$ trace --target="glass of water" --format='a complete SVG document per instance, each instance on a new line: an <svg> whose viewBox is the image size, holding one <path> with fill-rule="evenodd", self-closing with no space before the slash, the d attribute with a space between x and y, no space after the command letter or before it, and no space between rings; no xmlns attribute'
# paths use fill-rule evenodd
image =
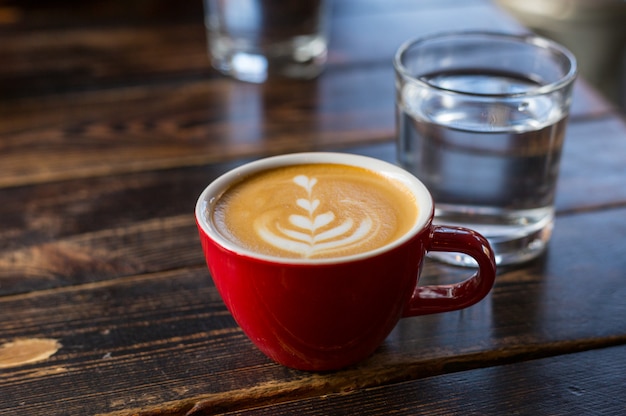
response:
<svg viewBox="0 0 626 416"><path fill-rule="evenodd" d="M400 47L395 56L397 141L399 163L426 184L435 199L435 222L458 225L474 229L487 237L496 253L496 262L500 265L520 263L536 257L544 251L551 235L554 221L554 197L565 130L577 68L574 55L560 44L532 35L516 35L482 32L460 32L435 35L407 42ZM471 265L473 260L457 253L437 254L432 256L446 262L461 265Z"/></svg>
<svg viewBox="0 0 626 416"><path fill-rule="evenodd" d="M204 0L205 14L205 22L209 52L213 66L225 74L244 81L260 83L273 76L307 79L313 78L320 74L326 62L329 27L330 0Z"/></svg>

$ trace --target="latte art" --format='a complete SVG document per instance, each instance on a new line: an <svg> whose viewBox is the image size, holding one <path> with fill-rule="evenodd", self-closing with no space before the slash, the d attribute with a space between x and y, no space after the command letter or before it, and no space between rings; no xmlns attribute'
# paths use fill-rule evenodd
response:
<svg viewBox="0 0 626 416"><path fill-rule="evenodd" d="M249 178L234 186L221 197L216 208L214 220L223 235L232 241L255 252L284 257L301 258L320 258L337 257L369 251L387 244L403 235L415 221L417 209L411 195L397 183L365 169L341 165L320 164L316 165L299 165L270 170Z"/></svg>
<svg viewBox="0 0 626 416"><path fill-rule="evenodd" d="M300 214L292 214L287 217L289 225L283 225L284 218L276 217L270 213L263 214L254 223L254 229L263 240L275 247L304 257L308 257L363 244L371 237L377 233L381 219L373 220L368 212L359 212L357 208L359 202L349 199L344 199L337 201L339 205L343 205L352 215L341 222L338 221L338 216L332 211L317 213L321 201L315 198L313 189L317 182L317 178L310 178L304 175L297 175L292 181L306 192L306 198L296 198L296 206L304 211L304 215Z"/></svg>

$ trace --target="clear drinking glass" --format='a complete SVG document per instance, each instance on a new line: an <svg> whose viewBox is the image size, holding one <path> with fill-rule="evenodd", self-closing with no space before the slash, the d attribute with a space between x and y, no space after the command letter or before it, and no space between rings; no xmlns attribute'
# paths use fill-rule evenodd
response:
<svg viewBox="0 0 626 416"><path fill-rule="evenodd" d="M238 79L251 82L262 82L273 75L307 79L316 77L323 70L327 57L329 6L330 0L204 0L206 25L209 52L213 66L222 72Z"/></svg>
<svg viewBox="0 0 626 416"><path fill-rule="evenodd" d="M544 251L551 235L554 221L554 197L565 130L577 67L574 55L559 44L537 36L479 32L462 32L441 34L410 41L401 46L395 55L397 142L399 164L414 174L430 189L435 201L435 221L475 229L489 240L496 253L496 261L499 265L519 263L536 257ZM434 253L433 257L457 265L470 265L474 262L466 256L449 253Z"/></svg>

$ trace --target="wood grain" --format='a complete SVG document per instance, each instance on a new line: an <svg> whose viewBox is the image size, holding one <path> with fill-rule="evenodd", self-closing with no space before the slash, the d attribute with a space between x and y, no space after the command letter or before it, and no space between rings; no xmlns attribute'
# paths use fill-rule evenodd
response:
<svg viewBox="0 0 626 416"><path fill-rule="evenodd" d="M0 245L0 295L108 279L146 272L153 272L202 264L201 254L197 249L198 242L193 215L195 201L204 187L221 173L243 162L239 160L229 163L129 174L69 180L55 183L0 189ZM626 205L626 187L622 186L624 171L622 157L626 152L625 124L620 119L613 117L573 122L568 128L557 194L557 209L560 214L581 211L602 210ZM386 141L379 145L334 149L360 153L395 161L394 143ZM311 149L307 147L296 147L294 151ZM323 150L333 150L329 144ZM597 137L589 141L590 135Z"/></svg>
<svg viewBox="0 0 626 416"><path fill-rule="evenodd" d="M623 415L626 410L626 403L623 397L623 387L626 383L626 347L621 346L601 350L458 373L373 388L338 393L307 399L291 401L268 407L258 407L243 411L228 412L223 415L320 415L352 415L357 414L365 416L385 414L404 415L426 414L433 415L502 415L506 414L533 415L547 414L554 415L590 414ZM190 415L198 416L209 413L199 411ZM590 409L602 409L598 413Z"/></svg>
<svg viewBox="0 0 626 416"><path fill-rule="evenodd" d="M35 334L58 340L64 346L46 362L3 370L0 392L6 398L0 414L9 414L20 402L23 412L52 414L86 414L136 410L143 414L176 414L197 404L206 412L250 406L257 403L335 393L471 369L594 349L626 343L625 303L626 291L621 283L626 261L621 254L626 208L560 217L547 256L525 267L501 271L492 294L482 302L464 311L402 320L375 355L359 365L336 373L318 374L290 370L270 362L243 335L223 305L204 266L184 268L0 297L0 341L31 337ZM458 275L468 272L430 262L425 271L425 282L441 281L447 272ZM601 238L588 238L588 229Z"/></svg>
<svg viewBox="0 0 626 416"><path fill-rule="evenodd" d="M483 1L468 2L462 7L452 7L453 2L429 2L421 5L402 3L381 10L375 1L357 5L350 1L341 3L334 17L328 70L317 80L310 82L277 80L261 85L244 84L215 74L209 68L201 17L189 10L185 19L173 19L170 25L151 17L168 10L157 2L146 2L135 9L96 2L93 6L93 17L101 24L64 26L52 19L49 27L17 23L0 30L0 39L9 39L0 50L0 91L0 188L88 177L200 165L242 158L305 150L328 149L392 140L394 132L394 100L392 58L394 51L406 39L439 30L443 20L447 30L478 29L524 31L507 16ZM591 118L604 116L612 110L582 80L576 88L572 118ZM110 21L117 6L136 19L144 13L145 22L141 25ZM40 11L35 7L25 11L25 23L50 10L49 6ZM64 1L55 6L62 9Z"/></svg>
<svg viewBox="0 0 626 416"><path fill-rule="evenodd" d="M333 150L359 153L394 161L394 96L391 57L402 40L432 31L483 28L520 32L525 30L486 0L429 0L419 1L337 0L333 16L329 66L315 82L273 80L260 86L233 81L209 69L200 1L175 6L159 0L123 2L57 0L49 2L8 0L0 5L0 195L0 346L45 338L59 350L47 358L0 369L0 415L37 414L175 415L246 414L521 414L623 414L626 293L624 284L626 221L626 126L623 119L581 79L577 84L562 160L557 199L557 223L547 254L529 264L500 269L495 288L483 302L463 311L402 320L372 357L356 366L334 373L302 373L272 363L251 344L226 309L204 264L193 217L193 206L201 190L218 175L246 161L272 154L313 150ZM426 261L422 284L448 283L465 278L470 271Z"/></svg>
<svg viewBox="0 0 626 416"><path fill-rule="evenodd" d="M132 84L180 79L218 76L214 71L210 71L202 11L190 11L182 22L173 15L168 24L163 24L163 19L153 18L155 9L161 8L164 15L170 8L163 2L151 1L137 8L93 4L91 8L83 7L83 19L97 24L71 24L68 18L49 19L64 13L70 7L62 2L54 7L47 6L48 21L36 16L44 15L44 11L25 9L21 22L0 28L0 36L11 41L5 43L0 51L0 78L4 99L16 99L23 97L108 88ZM446 30L481 29L504 30L523 30L513 20L484 1L469 2L461 10L431 1L421 5L413 1L382 8L375 1L357 5L360 13L349 13L357 7L349 4L337 7L338 13L332 14L329 68L379 63L389 65L396 48L406 39L441 29L441 20L446 22ZM114 19L116 7L121 16L136 15L127 21ZM34 32L28 22L39 18L41 22ZM74 23L80 17L74 16Z"/></svg>
<svg viewBox="0 0 626 416"><path fill-rule="evenodd" d="M392 140L394 133L394 93L392 85L393 74L390 68L375 68L367 71L351 71L328 74L314 83L283 82L278 84L251 85L219 79L209 83L186 84L181 86L153 88L148 92L137 90L102 96L72 97L62 100L37 103L22 110L10 110L0 121L0 188L79 178L199 165L273 154L321 149L331 149ZM594 97L580 88L578 97L584 101L585 112L575 113L573 118L596 118L610 114L608 107L592 106ZM298 96L292 94L293 88L299 88Z"/></svg>

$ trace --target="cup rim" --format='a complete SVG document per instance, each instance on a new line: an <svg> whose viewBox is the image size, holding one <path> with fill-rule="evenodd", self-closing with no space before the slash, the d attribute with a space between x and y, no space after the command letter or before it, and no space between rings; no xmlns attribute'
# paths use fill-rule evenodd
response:
<svg viewBox="0 0 626 416"><path fill-rule="evenodd" d="M242 256L266 262L295 265L323 265L352 262L358 260L374 257L399 247L417 235L431 223L434 213L434 203L431 195L425 185L409 172L398 166L382 160L356 154L328 152L306 152L286 154L259 159L237 167L223 174L210 183L201 193L196 203L195 212L196 221L202 232L218 245L224 249ZM308 164L311 163L324 163L350 165L367 169L400 182L413 194L419 206L415 221L411 228L399 238L381 247L361 253L345 256L326 258L309 259L303 258L290 258L268 255L251 251L236 244L222 235L210 219L210 213L219 199L229 187L254 173L277 167L298 164Z"/></svg>
<svg viewBox="0 0 626 416"><path fill-rule="evenodd" d="M462 96L491 98L512 98L544 95L561 89L574 82L578 73L578 67L575 55L564 46L547 38L530 33L519 34L493 31L468 30L466 31L450 31L437 33L410 39L402 43L393 57L393 65L397 74L399 74L409 82L425 87ZM416 77L409 73L402 61L402 56L410 47L438 39L466 39L470 37L476 37L495 38L512 42L532 45L546 50L550 50L564 56L571 65L567 73L554 82L548 83L526 91L510 93L476 93L445 88Z"/></svg>

